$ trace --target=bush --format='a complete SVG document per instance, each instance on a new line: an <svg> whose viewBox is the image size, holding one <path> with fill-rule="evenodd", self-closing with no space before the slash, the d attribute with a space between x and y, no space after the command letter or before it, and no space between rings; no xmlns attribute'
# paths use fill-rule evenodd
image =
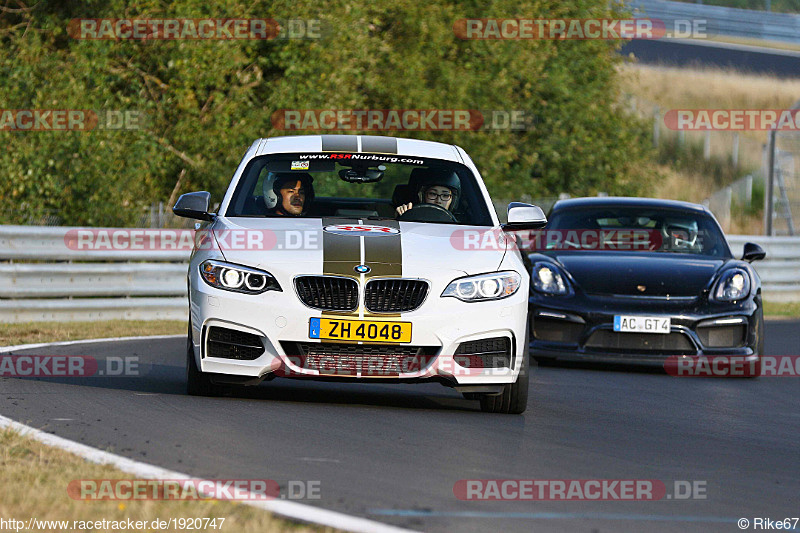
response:
<svg viewBox="0 0 800 533"><path fill-rule="evenodd" d="M373 2L332 1L322 6L317 1L239 2L180 0L171 3L143 1L132 7L124 0L41 3L33 9L0 14L0 99L6 109L86 109L139 110L149 117L144 131L0 132L7 147L0 156L0 223L18 223L21 205L28 221L48 214L58 216L65 224L130 225L147 205L169 199L183 170L179 191L208 190L219 200L242 154L255 138L285 134L272 128L271 115L277 109L433 109L523 110L537 118L534 128L524 132L405 132L398 135L460 144L472 155L494 196L613 193L634 194L642 191L651 178L641 169L648 152L647 127L619 106L617 41L466 41L454 37L453 23L460 18L514 17L545 18L617 18L625 16L615 5L599 0L563 4L555 0L531 2L495 1L488 8L475 1L455 5L444 1L380 0ZM66 34L69 19L82 18L256 17L320 19L326 30L324 39L253 41L78 41Z"/></svg>

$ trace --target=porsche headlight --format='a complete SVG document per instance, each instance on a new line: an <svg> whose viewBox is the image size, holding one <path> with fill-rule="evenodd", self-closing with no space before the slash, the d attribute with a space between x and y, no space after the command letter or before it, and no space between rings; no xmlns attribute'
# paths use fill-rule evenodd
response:
<svg viewBox="0 0 800 533"><path fill-rule="evenodd" d="M539 262L534 265L532 272L532 285L535 290L546 294L559 295L565 295L570 293L570 289L565 276L560 269L551 263L543 262Z"/></svg>
<svg viewBox="0 0 800 533"><path fill-rule="evenodd" d="M744 269L738 268L734 268L724 272L720 277L713 292L713 298L718 301L729 302L744 299L749 295L751 283L749 274Z"/></svg>
<svg viewBox="0 0 800 533"><path fill-rule="evenodd" d="M282 291L276 279L267 272L243 266L212 260L206 260L199 267L201 276L205 282L214 287L225 290L250 294L259 294L271 290Z"/></svg>
<svg viewBox="0 0 800 533"><path fill-rule="evenodd" d="M442 293L441 297L454 297L466 302L494 300L501 299L513 295L519 288L521 281L520 275L512 271L506 271L466 277L453 280Z"/></svg>

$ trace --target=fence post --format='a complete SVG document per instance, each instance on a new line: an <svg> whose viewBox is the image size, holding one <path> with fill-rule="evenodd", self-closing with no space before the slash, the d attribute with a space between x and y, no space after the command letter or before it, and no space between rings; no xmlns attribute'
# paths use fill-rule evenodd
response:
<svg viewBox="0 0 800 533"><path fill-rule="evenodd" d="M753 178L753 174L748 174L745 178L745 204L748 208L751 207L752 201Z"/></svg>
<svg viewBox="0 0 800 533"><path fill-rule="evenodd" d="M732 204L732 187L728 186L723 189L723 206L722 223L725 233L730 231Z"/></svg>
<svg viewBox="0 0 800 533"><path fill-rule="evenodd" d="M772 236L773 218L773 196L774 178L776 130L770 130L769 135L768 162L766 187L765 196L765 205L764 214L765 220L764 224L765 230L765 235Z"/></svg>
<svg viewBox="0 0 800 533"><path fill-rule="evenodd" d="M732 152L732 163L734 168L738 168L739 154L739 142L740 140L738 131L734 133Z"/></svg>

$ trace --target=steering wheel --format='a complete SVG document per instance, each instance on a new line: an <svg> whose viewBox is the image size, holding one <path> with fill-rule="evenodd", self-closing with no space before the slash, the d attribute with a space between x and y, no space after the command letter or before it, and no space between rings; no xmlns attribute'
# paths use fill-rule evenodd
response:
<svg viewBox="0 0 800 533"><path fill-rule="evenodd" d="M416 205L398 217L398 220L404 221L427 222L458 222L454 215L448 210L436 204L421 203Z"/></svg>

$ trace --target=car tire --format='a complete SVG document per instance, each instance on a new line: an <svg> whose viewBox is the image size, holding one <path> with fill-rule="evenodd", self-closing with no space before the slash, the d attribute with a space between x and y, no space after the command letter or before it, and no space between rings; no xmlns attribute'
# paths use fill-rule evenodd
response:
<svg viewBox="0 0 800 533"><path fill-rule="evenodd" d="M186 391L188 395L195 396L212 396L216 395L216 387L212 382L209 375L199 370L196 363L191 333L191 323L190 323L187 337L186 372Z"/></svg>
<svg viewBox="0 0 800 533"><path fill-rule="evenodd" d="M480 400L481 411L489 413L516 414L521 414L527 409L529 386L529 350L528 335L526 331L525 345L522 362L519 374L515 383L504 385L502 394L488 395L481 395Z"/></svg>

